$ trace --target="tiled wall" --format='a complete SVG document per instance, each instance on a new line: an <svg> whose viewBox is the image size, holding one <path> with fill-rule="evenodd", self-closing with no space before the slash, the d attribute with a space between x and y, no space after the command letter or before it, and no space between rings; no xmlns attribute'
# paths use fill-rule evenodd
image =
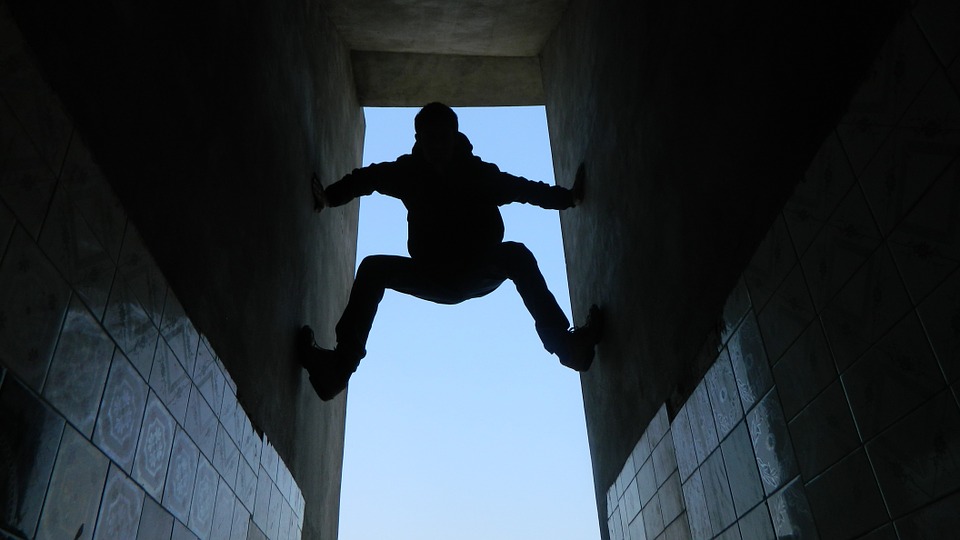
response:
<svg viewBox="0 0 960 540"><path fill-rule="evenodd" d="M191 324L50 88L44 84L4 5L0 2L0 464L0 535L18 538L300 538L305 502L295 481L267 439L258 435L236 397L236 386L208 342Z"/></svg>
<svg viewBox="0 0 960 540"><path fill-rule="evenodd" d="M847 115L827 139L729 299L724 316L723 345L707 375L670 422L664 409L649 427L608 494L608 531L611 539L697 538L868 538L873 539L954 538L960 528L960 327L960 30L960 3L920 1L895 29ZM676 472L662 465L671 459L676 459Z"/></svg>

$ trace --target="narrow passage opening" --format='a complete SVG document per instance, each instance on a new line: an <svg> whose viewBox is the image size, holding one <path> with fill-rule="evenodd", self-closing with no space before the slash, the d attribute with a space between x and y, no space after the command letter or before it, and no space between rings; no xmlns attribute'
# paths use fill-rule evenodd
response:
<svg viewBox="0 0 960 540"><path fill-rule="evenodd" d="M388 291L379 309L368 344L368 355L351 381L348 397L340 522L340 540L457 538L461 540L542 538L580 540L599 537L579 376L545 351L512 282L506 282L490 296L447 307ZM457 108L461 130L473 142L475 154L510 173L549 183L554 181L544 107L512 107L508 108ZM515 203L501 208L506 226L505 239L523 242L534 253L550 288L569 317L570 309L558 212ZM376 253L406 255L406 211L398 200L375 194L361 201L357 261ZM392 160L413 148L415 108L367 108L364 165Z"/></svg>

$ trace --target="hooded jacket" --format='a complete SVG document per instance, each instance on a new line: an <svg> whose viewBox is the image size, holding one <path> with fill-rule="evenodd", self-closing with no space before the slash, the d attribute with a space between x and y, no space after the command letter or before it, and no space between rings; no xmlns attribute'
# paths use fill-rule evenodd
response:
<svg viewBox="0 0 960 540"><path fill-rule="evenodd" d="M528 203L548 209L564 209L573 206L573 196L569 189L529 180L500 171L496 165L483 161L472 153L473 147L465 135L458 133L454 156L446 172L441 174L428 164L416 144L411 153L401 156L392 162L380 163L357 169L325 189L329 206L340 206L357 197L376 192L400 199L408 211L408 250L411 258L431 262L460 263L478 259L503 240L504 228L499 206L515 202Z"/></svg>

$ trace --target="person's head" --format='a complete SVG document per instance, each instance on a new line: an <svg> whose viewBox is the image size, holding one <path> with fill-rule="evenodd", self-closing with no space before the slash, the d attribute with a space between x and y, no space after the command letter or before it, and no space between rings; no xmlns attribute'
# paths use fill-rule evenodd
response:
<svg viewBox="0 0 960 540"><path fill-rule="evenodd" d="M415 138L424 158L432 165L442 167L449 163L453 157L458 131L458 121L456 113L449 107L441 103L433 102L424 106L415 117Z"/></svg>

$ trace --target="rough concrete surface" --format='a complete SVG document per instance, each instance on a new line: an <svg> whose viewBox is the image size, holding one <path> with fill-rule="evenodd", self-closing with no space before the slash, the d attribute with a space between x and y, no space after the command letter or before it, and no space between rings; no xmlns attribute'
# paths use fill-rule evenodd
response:
<svg viewBox="0 0 960 540"><path fill-rule="evenodd" d="M209 339L237 383L240 401L258 428L264 430L294 474L306 500L305 538L335 538L337 533L345 398L321 406L293 356L294 333L301 323L311 322L328 342L352 280L355 251L357 205L318 215L313 214L308 182L314 170L328 181L359 165L363 130L362 112L355 97L348 51L316 4L247 1L240 4L94 1L80 4L13 0L8 3L54 89L58 92L194 323Z"/></svg>
<svg viewBox="0 0 960 540"><path fill-rule="evenodd" d="M581 378L601 527L606 532L606 491L659 406L678 393L688 393L702 374L695 372L698 353L718 324L724 299L829 129L836 123L899 11L894 1L864 6L852 1L821 7L802 2L720 4L574 0L541 55L549 126L557 179L570 178L581 161L586 163L588 183L584 205L561 216L574 316L580 324L592 302L607 310L607 331L593 368Z"/></svg>

